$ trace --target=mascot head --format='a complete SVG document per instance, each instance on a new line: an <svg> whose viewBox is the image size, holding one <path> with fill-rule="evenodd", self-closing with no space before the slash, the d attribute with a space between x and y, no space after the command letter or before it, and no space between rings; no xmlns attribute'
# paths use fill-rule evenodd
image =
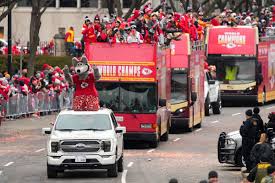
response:
<svg viewBox="0 0 275 183"><path fill-rule="evenodd" d="M89 72L90 68L90 66L89 66L87 58L84 56L80 58L82 59L78 60L78 59L74 57L72 60L72 63L74 67L75 73L79 75L85 75Z"/></svg>

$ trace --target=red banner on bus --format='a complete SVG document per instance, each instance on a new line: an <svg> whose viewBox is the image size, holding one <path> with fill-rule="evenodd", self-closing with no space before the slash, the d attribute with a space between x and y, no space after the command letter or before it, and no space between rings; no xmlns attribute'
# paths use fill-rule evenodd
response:
<svg viewBox="0 0 275 183"><path fill-rule="evenodd" d="M90 64L94 64L98 67L101 74L101 81L113 81L146 82L156 82L156 62L154 58L156 53L156 50L154 46L145 44L141 45L135 44L114 44L114 45L95 43L97 44L89 45L89 55L87 55Z"/></svg>
<svg viewBox="0 0 275 183"><path fill-rule="evenodd" d="M213 27L209 29L208 44L208 54L216 54L237 55L256 55L256 45L258 37L256 34L256 29L251 27L216 27L218 28Z"/></svg>
<svg viewBox="0 0 275 183"><path fill-rule="evenodd" d="M155 67L153 66L133 65L123 65L123 63L120 65L116 65L118 64L117 62L115 66L109 63L108 65L101 65L94 62L98 67L101 74L101 79L99 80L110 81L131 81L154 82L156 81L156 74Z"/></svg>

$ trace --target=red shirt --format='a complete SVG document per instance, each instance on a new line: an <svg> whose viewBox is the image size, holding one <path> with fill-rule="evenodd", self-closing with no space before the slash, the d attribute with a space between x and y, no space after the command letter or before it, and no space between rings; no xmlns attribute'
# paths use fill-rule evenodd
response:
<svg viewBox="0 0 275 183"><path fill-rule="evenodd" d="M20 80L23 81L28 87L30 83L30 78L29 78L22 76L23 77L19 78L19 82Z"/></svg>
<svg viewBox="0 0 275 183"><path fill-rule="evenodd" d="M75 93L74 96L89 95L98 96L97 89L96 91L95 84L95 79L93 73L89 73L88 77L84 80L80 80L78 75L77 74L73 75L73 81L76 87Z"/></svg>

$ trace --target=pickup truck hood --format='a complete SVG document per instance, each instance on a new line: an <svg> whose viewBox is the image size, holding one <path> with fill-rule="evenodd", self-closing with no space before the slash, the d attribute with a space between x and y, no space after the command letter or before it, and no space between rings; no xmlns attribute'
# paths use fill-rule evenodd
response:
<svg viewBox="0 0 275 183"><path fill-rule="evenodd" d="M229 137L234 139L241 138L241 136L239 132L240 131L232 131L234 132L230 132L226 135Z"/></svg>
<svg viewBox="0 0 275 183"><path fill-rule="evenodd" d="M75 140L82 139L90 139L88 140L96 139L100 140L107 139L113 139L115 136L114 132L112 130L100 131L85 130L81 131L53 131L52 136L51 134L51 139L56 139L60 140L71 139Z"/></svg>

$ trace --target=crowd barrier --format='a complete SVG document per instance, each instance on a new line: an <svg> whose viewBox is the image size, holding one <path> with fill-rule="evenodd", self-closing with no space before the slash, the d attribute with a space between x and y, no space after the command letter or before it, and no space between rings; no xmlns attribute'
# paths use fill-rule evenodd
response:
<svg viewBox="0 0 275 183"><path fill-rule="evenodd" d="M39 93L25 95L21 94L16 94L12 96L7 100L2 99L0 104L1 108L1 112L8 118L8 117L12 117L14 118L19 117L23 115L41 113L58 112L58 111L71 108L73 99L73 92L74 91L70 90L68 91L64 91L58 94L59 93L53 93L37 92Z"/></svg>

